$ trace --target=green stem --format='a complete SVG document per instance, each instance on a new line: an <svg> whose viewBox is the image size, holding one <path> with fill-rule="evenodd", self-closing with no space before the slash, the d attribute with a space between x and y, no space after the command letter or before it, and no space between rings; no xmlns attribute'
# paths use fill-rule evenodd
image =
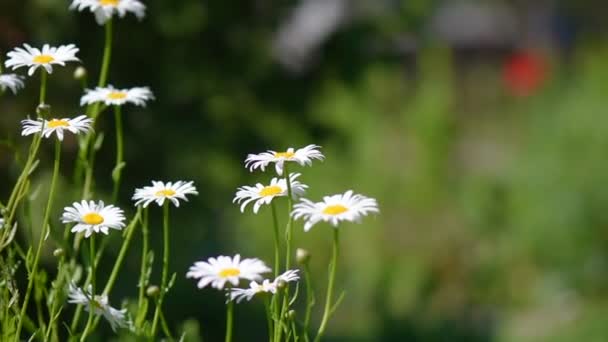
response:
<svg viewBox="0 0 608 342"><path fill-rule="evenodd" d="M271 304L268 297L267 296L264 300L265 311L267 320L267 326L269 338L269 342L273 342L274 341L273 336L272 313L271 308Z"/></svg>
<svg viewBox="0 0 608 342"><path fill-rule="evenodd" d="M116 162L115 167L112 173L112 177L114 184L113 194L112 198L113 202L116 202L120 186L121 176L123 165L123 153L124 149L123 144L123 134L122 121L121 106L114 106L115 112L116 138Z"/></svg>
<svg viewBox="0 0 608 342"><path fill-rule="evenodd" d="M292 229L293 221L291 214L293 207L293 201L291 185L290 174L288 168L288 163L286 162L283 170L287 188L287 198L288 206L287 204L288 218L285 232L286 248L286 254L285 269L289 270L291 266ZM280 341L281 339L284 317L288 309L289 303L289 288L287 285L284 289L283 300L279 315L278 322L275 327L276 341Z"/></svg>
<svg viewBox="0 0 608 342"><path fill-rule="evenodd" d="M336 272L338 256L339 254L339 229L334 228L333 241L333 249L328 282L327 292L326 299L322 321L314 341L319 342L324 333L331 314L332 314L331 310L333 305L332 300L333 290Z"/></svg>
<svg viewBox="0 0 608 342"><path fill-rule="evenodd" d="M132 220L127 228L127 233L123 243L120 251L114 265L113 269L106 285L103 291L103 295L109 295L113 287L127 251L130 245L132 238L136 225L139 221L141 214L141 208L139 208L135 216Z"/></svg>
<svg viewBox="0 0 608 342"><path fill-rule="evenodd" d="M310 323L310 320L312 309L315 303L314 289L313 288L311 275L310 268L307 262L304 266L304 273L306 289L306 301L307 303L304 318L303 328L304 340L307 342L309 341L308 332L309 327Z"/></svg>
<svg viewBox="0 0 608 342"><path fill-rule="evenodd" d="M36 274L43 243L49 231L49 219L53 201L56 182L58 177L61 153L61 142L57 139L55 143L55 156L52 179L49 191L49 195L42 224L41 234L39 240L31 271L28 276L28 283L24 299L23 305L20 312L19 319L15 336L15 341L19 341L20 335L25 314L31 293Z"/></svg>
<svg viewBox="0 0 608 342"><path fill-rule="evenodd" d="M95 307L93 302L95 297L96 290L95 267L96 269L95 260L96 256L95 249L95 232L90 237L90 268L91 282L90 282L92 289L91 293L91 297L89 305L89 314L87 322L84 330L80 340L81 342L85 342L88 335L92 325L95 312Z"/></svg>
<svg viewBox="0 0 608 342"><path fill-rule="evenodd" d="M146 285L146 281L147 266L148 240L148 208L143 208L144 211L142 227L142 234L143 238L142 253L141 265L139 285L138 306L141 310L143 303Z"/></svg>
<svg viewBox="0 0 608 342"><path fill-rule="evenodd" d="M103 87L106 85L112 49L112 17L105 23L105 38L104 53L103 57L101 70L99 79L98 84L99 87Z"/></svg>
<svg viewBox="0 0 608 342"><path fill-rule="evenodd" d="M273 200L271 203L271 208L273 221L274 245L274 260L275 258L274 267L274 274L275 278L278 276L280 267L280 243L278 223L276 208L275 202Z"/></svg>
<svg viewBox="0 0 608 342"><path fill-rule="evenodd" d="M39 104L44 104L46 99L47 79L47 73L45 69L41 67L40 78L41 82L40 89L39 100Z"/></svg>
<svg viewBox="0 0 608 342"><path fill-rule="evenodd" d="M154 316L152 327L152 337L155 336L159 318L163 303L164 297L167 291L166 287L167 285L168 270L169 256L169 213L169 201L165 200L163 207L163 244L164 242L163 250L163 266L161 278L161 284L159 297Z"/></svg>
<svg viewBox="0 0 608 342"><path fill-rule="evenodd" d="M233 300L229 300L227 304L226 328L225 338L225 342L231 342L232 340L233 320L234 302Z"/></svg>

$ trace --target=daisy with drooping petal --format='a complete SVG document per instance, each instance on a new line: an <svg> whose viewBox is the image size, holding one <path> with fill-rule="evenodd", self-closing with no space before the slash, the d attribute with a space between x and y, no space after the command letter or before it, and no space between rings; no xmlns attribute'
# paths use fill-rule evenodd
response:
<svg viewBox="0 0 608 342"><path fill-rule="evenodd" d="M98 87L93 90L89 89L85 90L85 95L83 95L80 101L81 106L101 102L109 106L113 105L120 106L124 105L126 103L131 103L138 106L146 106L146 101L154 99L154 97L151 91L148 87L136 87L128 89L116 89L110 85L106 87Z"/></svg>
<svg viewBox="0 0 608 342"><path fill-rule="evenodd" d="M89 8L91 12L95 14L96 21L99 25L103 25L108 20L116 13L121 18L125 16L127 12L131 12L135 14L137 18L141 20L145 15L145 10L146 8L144 4L137 0L73 0L70 9L76 9L79 11Z"/></svg>
<svg viewBox="0 0 608 342"><path fill-rule="evenodd" d="M3 93L6 89L10 89L13 93L14 94L16 94L18 90L23 88L24 86L23 78L21 76L14 74L0 74L0 89Z"/></svg>
<svg viewBox="0 0 608 342"><path fill-rule="evenodd" d="M56 133L58 139L62 141L64 137L64 129L74 134L85 133L89 131L93 122L93 120L85 115L81 115L72 119L66 118L46 120L42 119L35 120L27 119L21 121L23 127L22 136L25 136L38 133L43 130L42 134L45 138L49 138L54 133Z"/></svg>
<svg viewBox="0 0 608 342"><path fill-rule="evenodd" d="M165 199L169 200L177 207L179 207L179 200L187 201L186 195L198 195L198 193L193 185L193 181L186 182L182 181L178 181L174 183L170 182L164 183L160 181L152 181L153 186L146 186L136 190L132 199L136 201L135 206L142 204L144 208L154 201L161 207L164 203Z"/></svg>
<svg viewBox="0 0 608 342"><path fill-rule="evenodd" d="M320 221L329 222L332 226L337 227L338 223L345 220L353 222L359 222L362 217L371 213L375 213L379 212L378 206L376 200L359 194L353 194L352 189L343 194L339 194L331 196L325 196L322 202L316 203L306 199L302 199L300 203L295 204L292 216L296 219L303 218L306 222L303 229L306 231L310 230L312 226Z"/></svg>
<svg viewBox="0 0 608 342"><path fill-rule="evenodd" d="M303 148L294 151L294 148L289 148L284 152L276 152L271 150L258 154L249 154L245 161L245 166L251 171L260 168L263 172L269 163L275 163L275 168L278 175L282 175L283 171L283 166L285 162L295 162L302 166L306 165L310 166L313 159L324 160L324 155L319 150L320 146L314 145L311 144Z"/></svg>
<svg viewBox="0 0 608 342"><path fill-rule="evenodd" d="M68 302L74 304L85 305L85 310L89 312L92 308L95 315L103 315L105 319L109 322L113 330L116 331L116 328L130 327L130 323L126 316L127 310L125 309L119 310L112 307L109 304L107 295L92 295L92 285L88 286L86 291L77 287L73 284L70 283L68 295Z"/></svg>
<svg viewBox="0 0 608 342"><path fill-rule="evenodd" d="M244 186L239 188L233 201L233 203L241 203L240 211L243 212L247 204L253 201L255 201L252 212L257 213L262 204L270 204L275 197L288 196L287 181L283 178L273 178L268 186L265 186L259 183L254 186ZM301 175L298 173L291 173L290 178L291 190L293 199L303 195L308 187L307 185L303 184L296 180Z"/></svg>
<svg viewBox="0 0 608 342"><path fill-rule="evenodd" d="M6 67L10 67L14 70L21 67L29 67L28 74L30 77L39 67L43 67L47 73L51 74L53 70L52 65L57 64L65 67L65 62L78 61L80 60L75 56L79 50L74 44L64 45L57 47L52 47L47 44L43 45L42 50L34 48L27 44L23 44L24 48L19 47L8 53L7 54L8 58L5 62Z"/></svg>
<svg viewBox="0 0 608 342"><path fill-rule="evenodd" d="M278 276L274 281L266 279L261 283L257 283L256 281L252 281L249 288L244 289L242 288L234 288L230 290L229 300L236 300L237 303L239 303L244 299L251 300L254 295L261 293L267 293L276 294L280 282L284 282L286 283L299 280L298 270L289 270Z"/></svg>
<svg viewBox="0 0 608 342"><path fill-rule="evenodd" d="M261 280L261 274L272 271L262 261L256 258L247 258L242 260L238 254L232 258L228 256L220 256L216 258L210 258L206 261L197 262L192 266L186 274L187 278L201 278L197 284L198 288L203 288L210 284L212 287L220 290L224 288L226 282L230 282L232 286L238 286L240 279L255 280Z"/></svg>
<svg viewBox="0 0 608 342"><path fill-rule="evenodd" d="M77 233L85 231L85 238L91 236L93 232L97 233L101 232L107 235L110 228L120 230L125 227L123 210L112 205L105 206L103 201L96 202L83 200L79 203L75 202L72 207L65 207L64 212L61 219L63 223L77 223L70 231Z"/></svg>

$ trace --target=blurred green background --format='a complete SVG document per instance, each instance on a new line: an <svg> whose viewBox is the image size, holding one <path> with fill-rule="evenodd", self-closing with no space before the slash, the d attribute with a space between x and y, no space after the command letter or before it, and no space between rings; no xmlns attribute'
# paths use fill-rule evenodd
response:
<svg viewBox="0 0 608 342"><path fill-rule="evenodd" d="M247 153L321 144L327 161L299 171L312 199L350 189L378 199L382 214L343 227L338 287L348 291L327 332L330 341L608 341L608 145L608 47L606 17L608 6L602 1L579 1L270 0L146 1L147 17L140 23L131 15L115 22L115 41L109 82L117 87L150 86L157 98L145 108L125 108L126 166L120 206L132 212L131 190L157 180L193 180L201 194L172 213L172 269L179 274L165 305L171 327L197 331L209 342L223 338L224 300L215 290L200 290L184 275L192 262L223 253L272 260L270 211L242 214L231 201L238 186L268 180L271 174L249 173L242 165ZM1 0L0 5L0 51L2 55L25 42L36 46L75 43L81 50L78 55L90 72L89 85L96 82L104 35L91 14L68 11L68 0ZM29 140L19 136L19 121L34 111L39 81L32 77L18 97L7 94L0 99L0 155L1 193L5 199L19 171L13 156L26 148ZM56 69L50 80L48 98L57 116L73 116L83 111L78 105L81 89L70 67ZM330 226L320 225L305 235L298 224L295 246L310 250L320 300L331 250ZM114 145L112 116L106 114L99 123L107 136L98 158L96 198L110 197ZM236 340L253 341L265 339L265 320L260 302L237 305ZM135 295L140 254L133 249L110 301ZM48 183L53 147L47 143L36 179L42 192ZM160 256L160 210L152 210L154 246ZM77 147L75 139L66 141L65 165L72 165ZM104 263L107 275L119 245L118 236ZM49 245L44 261L52 274L54 261ZM66 190L55 210L73 201ZM69 189L72 175L64 173L61 185ZM152 279L160 279L159 257ZM27 246L28 234L19 237Z"/></svg>

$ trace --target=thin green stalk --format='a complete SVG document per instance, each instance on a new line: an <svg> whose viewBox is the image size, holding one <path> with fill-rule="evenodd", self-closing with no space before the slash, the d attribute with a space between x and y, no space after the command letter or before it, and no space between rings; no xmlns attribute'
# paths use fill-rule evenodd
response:
<svg viewBox="0 0 608 342"><path fill-rule="evenodd" d="M273 222L274 244L274 260L275 258L274 267L274 274L275 278L278 276L280 268L280 243L278 223L276 208L275 202L273 200L271 203L271 207Z"/></svg>
<svg viewBox="0 0 608 342"><path fill-rule="evenodd" d="M46 207L44 217L42 224L41 234L39 240L31 271L28 276L28 283L24 299L23 305L20 312L19 319L15 336L15 341L19 341L20 335L25 314L33 286L34 281L42 248L43 243L49 232L49 220L53 202L56 182L58 177L61 153L61 142L57 139L55 143L55 157L52 178Z"/></svg>
<svg viewBox="0 0 608 342"><path fill-rule="evenodd" d="M112 17L105 23L105 40L104 51L101 70L99 79L98 84L99 87L103 87L106 85L109 66L111 58L112 48Z"/></svg>
<svg viewBox="0 0 608 342"><path fill-rule="evenodd" d="M306 291L306 303L307 301L306 308L304 318L303 328L304 340L307 342L309 341L308 331L310 324L310 320L312 309L315 303L314 288L313 290L312 279L310 269L308 263L304 263L304 272Z"/></svg>
<svg viewBox="0 0 608 342"><path fill-rule="evenodd" d="M44 104L46 99L47 78L47 73L45 69L44 68L40 68L41 72L40 73L40 77L41 81L39 99L39 104Z"/></svg>
<svg viewBox="0 0 608 342"><path fill-rule="evenodd" d="M284 163L284 171L285 179L287 186L287 190L288 194L287 198L288 204L287 208L288 210L288 218L285 235L286 239L286 262L285 267L287 271L291 266L291 246L293 218L292 219L291 213L293 209L293 201L291 184L290 173L289 174L287 163Z"/></svg>
<svg viewBox="0 0 608 342"><path fill-rule="evenodd" d="M139 207L137 212L126 229L126 236L121 247L121 249L117 257L113 268L110 276L103 291L103 295L109 295L114 285L123 262L132 239L133 234L136 229L136 225L139 221L141 214L141 207ZM91 330L94 331L97 326L99 322L101 317L97 316L94 321Z"/></svg>
<svg viewBox="0 0 608 342"><path fill-rule="evenodd" d="M120 186L121 176L122 171L123 167L123 153L124 149L123 144L123 136L122 121L121 106L117 105L115 107L114 105L115 113L116 139L116 162L115 167L112 173L112 177L114 184L113 194L112 198L113 202L116 202Z"/></svg>
<svg viewBox="0 0 608 342"><path fill-rule="evenodd" d="M227 304L226 328L225 338L225 342L231 342L232 340L233 320L234 302L233 300L229 300Z"/></svg>
<svg viewBox="0 0 608 342"><path fill-rule="evenodd" d="M291 214L293 207L293 201L290 174L288 168L288 163L286 162L283 170L285 179L287 186L287 198L288 206L287 204L288 218L285 232L286 248L285 270L289 270L291 266L292 229L293 221ZM289 288L287 285L284 290L282 305L279 314L278 323L275 325L276 341L281 341L283 321L289 305Z"/></svg>
<svg viewBox="0 0 608 342"><path fill-rule="evenodd" d="M335 228L333 231L333 246L332 259L331 261L329 275L326 299L322 320L318 331L314 341L319 342L324 333L331 314L332 306L333 305L332 300L333 290L337 266L337 262L339 253L339 229Z"/></svg>
<svg viewBox="0 0 608 342"><path fill-rule="evenodd" d="M62 309L57 307L60 305L59 296L63 289L65 276L64 275L63 268L65 257L61 255L57 269L57 282L55 288L54 295L51 299L52 304L51 309L49 313L49 320L50 320L45 336L44 340L48 341L52 331L54 336L56 334L57 326L56 317L61 310Z"/></svg>
<svg viewBox="0 0 608 342"><path fill-rule="evenodd" d="M86 341L88 335L92 325L95 312L94 307L95 304L93 302L95 298L96 288L96 279L95 275L96 269L95 260L96 256L95 249L95 232L90 237L90 268L91 282L90 282L92 290L91 293L91 297L89 305L90 306L88 319L84 330L80 340L82 342Z"/></svg>
<svg viewBox="0 0 608 342"><path fill-rule="evenodd" d="M267 321L267 326L269 338L269 342L273 342L274 341L273 336L272 313L271 308L271 304L269 298L266 296L264 299L264 304Z"/></svg>
<svg viewBox="0 0 608 342"><path fill-rule="evenodd" d="M84 142L81 146L80 152L75 174L80 177L80 171L83 163L88 163L85 168L85 179L83 187L82 198L87 200L90 195L92 184L92 178L95 150L90 146L93 141L94 142L93 138L95 135L92 129L84 138ZM110 18L105 25L105 41L101 68L98 83L98 87L102 87L106 86L112 51L113 32L112 27L112 19ZM89 114L94 121L93 126L94 128L100 109L100 103L96 103L87 107L87 114ZM88 155L90 152L91 156Z"/></svg>
<svg viewBox="0 0 608 342"><path fill-rule="evenodd" d="M138 306L141 310L143 303L144 298L146 283L147 264L148 242L148 208L143 208L144 211L142 227L142 240L143 238L142 246L142 250L141 267L140 274L139 287Z"/></svg>
<svg viewBox="0 0 608 342"><path fill-rule="evenodd" d="M109 295L114 285L119 271L122 265L125 256L130 244L136 225L139 221L141 214L141 208L139 208L136 214L127 228L127 233L123 243L120 251L115 262L113 269L106 285L103 291L103 295Z"/></svg>
<svg viewBox="0 0 608 342"><path fill-rule="evenodd" d="M167 291L168 266L169 260L169 246L170 248L169 239L169 201L165 200L163 207L163 244L164 242L163 251L163 266L161 278L161 284L159 297L155 311L152 327L151 334L152 338L155 336L160 314L162 307L164 297Z"/></svg>

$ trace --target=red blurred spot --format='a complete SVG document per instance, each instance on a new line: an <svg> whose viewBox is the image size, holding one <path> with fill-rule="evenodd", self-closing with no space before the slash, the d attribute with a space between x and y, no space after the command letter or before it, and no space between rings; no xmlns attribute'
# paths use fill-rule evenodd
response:
<svg viewBox="0 0 608 342"><path fill-rule="evenodd" d="M512 95L519 96L528 96L534 94L544 83L547 77L548 68L546 60L537 54L526 52L518 52L511 56L504 65L503 74L503 78L507 88Z"/></svg>

